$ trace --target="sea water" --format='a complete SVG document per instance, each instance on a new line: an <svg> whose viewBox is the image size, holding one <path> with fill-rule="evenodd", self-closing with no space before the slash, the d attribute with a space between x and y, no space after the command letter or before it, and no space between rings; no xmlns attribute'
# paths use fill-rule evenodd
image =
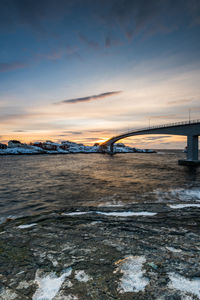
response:
<svg viewBox="0 0 200 300"><path fill-rule="evenodd" d="M158 153L152 154L143 153L127 154L117 154L113 156L98 154L79 154L57 155L4 156L0 157L0 217L13 216L21 216L32 215L78 207L114 207L122 207L134 203L148 203L165 202L170 203L200 201L200 169L194 169L177 165L177 160L183 158L185 154L180 151L158 151Z"/></svg>
<svg viewBox="0 0 200 300"><path fill-rule="evenodd" d="M200 169L184 167L177 164L178 159L184 159L185 154L180 151L160 151L153 154L140 153L108 155L98 154L35 155L5 156L0 158L0 299L32 299L36 300L85 299L125 299L159 299L200 299L200 275L199 271L200 259Z"/></svg>

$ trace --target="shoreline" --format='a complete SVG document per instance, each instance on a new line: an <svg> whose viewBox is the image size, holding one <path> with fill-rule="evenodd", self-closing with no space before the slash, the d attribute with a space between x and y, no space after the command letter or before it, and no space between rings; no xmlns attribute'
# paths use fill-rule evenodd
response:
<svg viewBox="0 0 200 300"><path fill-rule="evenodd" d="M25 155L62 155L79 154L97 154L108 155L112 156L118 154L139 154L137 153L144 154L154 154L158 152L154 151L151 151L153 152L117 152L112 154L108 153L94 152L79 152L63 153L0 153L0 156L11 156L11 155L15 156L20 155L18 156Z"/></svg>

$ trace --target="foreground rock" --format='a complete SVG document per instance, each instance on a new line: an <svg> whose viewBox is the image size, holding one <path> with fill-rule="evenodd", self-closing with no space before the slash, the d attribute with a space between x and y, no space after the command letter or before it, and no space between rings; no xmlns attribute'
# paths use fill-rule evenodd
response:
<svg viewBox="0 0 200 300"><path fill-rule="evenodd" d="M146 204L130 206L125 208L90 208L80 208L75 210L47 215L10 220L0 225L0 299L49 299L79 299L83 300L96 299L155 299L159 300L200 299L200 273L199 269L200 261L200 208L192 207L172 208L164 204Z"/></svg>

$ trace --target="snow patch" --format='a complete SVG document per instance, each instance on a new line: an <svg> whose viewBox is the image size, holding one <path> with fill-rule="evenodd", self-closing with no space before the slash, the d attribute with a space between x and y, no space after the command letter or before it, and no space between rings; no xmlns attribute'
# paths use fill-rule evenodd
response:
<svg viewBox="0 0 200 300"><path fill-rule="evenodd" d="M190 279L185 278L185 277L175 273L168 273L170 281L170 282L168 285L169 288L178 290L183 292L190 293L197 296L200 300L200 278Z"/></svg>
<svg viewBox="0 0 200 300"><path fill-rule="evenodd" d="M66 297L62 299L64 300L78 300L77 296L70 294L66 296L64 296Z"/></svg>
<svg viewBox="0 0 200 300"><path fill-rule="evenodd" d="M31 224L19 225L18 228L23 229L29 228L37 225L36 223L33 223Z"/></svg>
<svg viewBox="0 0 200 300"><path fill-rule="evenodd" d="M97 206L101 207L122 207L125 205L123 203L119 201L120 202L108 202L102 203Z"/></svg>
<svg viewBox="0 0 200 300"><path fill-rule="evenodd" d="M17 289L27 289L30 285L30 283L24 280L25 281L21 281L17 287Z"/></svg>
<svg viewBox="0 0 200 300"><path fill-rule="evenodd" d="M28 144L23 144L19 142L14 144L9 144L12 141L9 141L7 149L0 149L0 154L4 154L2 155L9 154L15 155L22 154L56 154L61 153L59 154L66 153L64 154L71 153L97 153L101 152L100 145L96 144L92 146L87 146L82 144L69 141L62 141L61 144L49 141L43 142L35 142L34 144L26 145ZM132 148L121 143L118 143L114 145L114 152L119 153L136 153L134 152L150 153L154 152L153 150Z"/></svg>
<svg viewBox="0 0 200 300"><path fill-rule="evenodd" d="M63 213L62 215L74 216L78 215L82 215L87 214L94 213L107 216L123 217L136 216L154 216L158 213L142 211L143 212L134 212L130 211L120 212L109 212L93 211L89 211L85 212L79 212Z"/></svg>
<svg viewBox="0 0 200 300"><path fill-rule="evenodd" d="M40 278L39 271L36 272L35 278L35 282L38 284L39 288L38 288L33 296L32 300L51 300L55 297L59 290L66 277L70 276L72 271L72 268L69 268L59 277L58 278L54 272L52 272L46 276L41 276Z"/></svg>
<svg viewBox="0 0 200 300"><path fill-rule="evenodd" d="M178 253L183 251L181 249L177 249L172 247L168 247L167 245L166 249L172 252L175 252Z"/></svg>
<svg viewBox="0 0 200 300"><path fill-rule="evenodd" d="M121 293L131 292L135 292L144 291L146 286L149 282L149 279L143 276L145 272L146 271L141 268L143 268L143 264L146 262L146 258L143 256L129 256L124 259L116 262L115 264L118 265L117 269L113 272L115 273L119 272L123 274L122 279L121 277L120 283L118 287L118 291Z"/></svg>
<svg viewBox="0 0 200 300"><path fill-rule="evenodd" d="M17 294L10 289L6 288L3 288L0 292L0 299L7 300L13 300L17 298L18 296Z"/></svg>
<svg viewBox="0 0 200 300"><path fill-rule="evenodd" d="M88 213L92 213L90 212L73 212L69 213L63 213L63 215L73 216L87 214Z"/></svg>
<svg viewBox="0 0 200 300"><path fill-rule="evenodd" d="M75 277L78 281L82 282L86 282L90 280L92 280L92 278L86 274L84 270L78 270L76 271L75 272Z"/></svg>
<svg viewBox="0 0 200 300"><path fill-rule="evenodd" d="M176 209L188 207L200 207L200 204L177 204L175 205L169 205L170 208Z"/></svg>
<svg viewBox="0 0 200 300"><path fill-rule="evenodd" d="M98 211L95 213L104 215L109 216L123 217L136 216L153 216L157 214L157 213L143 211L141 212L133 212L129 211L125 212L102 212Z"/></svg>

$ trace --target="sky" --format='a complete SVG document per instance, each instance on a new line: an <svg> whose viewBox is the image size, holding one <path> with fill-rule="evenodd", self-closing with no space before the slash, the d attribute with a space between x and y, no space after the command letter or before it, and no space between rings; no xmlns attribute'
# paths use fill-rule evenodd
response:
<svg viewBox="0 0 200 300"><path fill-rule="evenodd" d="M190 113L191 119L200 119L200 0L39 0L0 0L0 142L6 142L11 139L17 139L23 142L50 140L56 141L69 140L90 145L103 141L112 136L128 130L174 122L187 121ZM127 144L143 148L184 148L186 141L185 137L164 135L135 136L121 141Z"/></svg>

